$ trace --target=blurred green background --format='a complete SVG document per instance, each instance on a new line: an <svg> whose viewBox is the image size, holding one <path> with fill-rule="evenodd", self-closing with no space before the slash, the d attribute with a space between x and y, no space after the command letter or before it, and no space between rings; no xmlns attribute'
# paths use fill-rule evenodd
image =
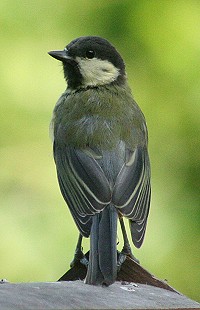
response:
<svg viewBox="0 0 200 310"><path fill-rule="evenodd" d="M139 250L134 250L142 265L159 278L168 280L169 284L189 297L200 301L200 201L199 196L200 174L200 34L200 1L168 0L93 1L53 0L28 1L2 0L0 4L0 36L1 42L0 75L0 193L1 200L0 215L0 278L5 278L12 282L39 281L55 281L66 271L72 258L77 236L77 230L59 191L52 153L52 147L48 132L48 128L54 106L58 98L65 88L61 64L48 56L47 51L54 49L61 49L74 38L84 35L98 35L106 38L114 44L125 60L129 81L136 100L145 114L149 131L149 147L152 169L152 202L146 237L143 247ZM88 239L84 243L86 252L88 249ZM122 241L119 233L120 246Z"/></svg>

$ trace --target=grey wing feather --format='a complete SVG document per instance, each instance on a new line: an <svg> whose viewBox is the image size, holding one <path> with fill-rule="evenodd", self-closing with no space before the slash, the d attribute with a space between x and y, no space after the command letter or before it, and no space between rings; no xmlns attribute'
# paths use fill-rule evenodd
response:
<svg viewBox="0 0 200 310"><path fill-rule="evenodd" d="M149 211L150 203L151 190L150 183L150 166L148 154L147 149L142 147L138 147L132 152L128 152L127 160L120 172L117 178L114 189L113 194L113 202L123 215L130 219L130 224L132 239L136 247L140 247L143 241L144 236L146 227L146 223Z"/></svg>
<svg viewBox="0 0 200 310"><path fill-rule="evenodd" d="M56 164L59 184L63 196L69 207L69 208L78 227L83 236L87 237L89 236L92 222L91 216L101 211L111 200L111 192L109 184L102 169L97 162L92 156L88 156L84 151L78 150L71 147L59 148L54 142L54 157Z"/></svg>
<svg viewBox="0 0 200 310"><path fill-rule="evenodd" d="M94 199L94 206L96 203L97 209L100 204L108 204L111 199L111 195L110 186L106 177L105 176L104 172L93 156L88 156L88 154L83 150L76 149L72 148L68 148L68 155L70 166L76 177L79 181L82 186L86 189L86 193L89 193Z"/></svg>

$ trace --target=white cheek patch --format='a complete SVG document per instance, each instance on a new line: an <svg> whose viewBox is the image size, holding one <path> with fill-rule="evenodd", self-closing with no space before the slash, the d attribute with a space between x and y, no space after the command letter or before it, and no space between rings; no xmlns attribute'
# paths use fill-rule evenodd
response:
<svg viewBox="0 0 200 310"><path fill-rule="evenodd" d="M76 57L76 59L78 63L80 72L83 78L83 85L86 86L95 86L108 84L116 80L120 73L118 68L117 68L110 62L106 60L96 59L98 58L88 59L77 57Z"/></svg>

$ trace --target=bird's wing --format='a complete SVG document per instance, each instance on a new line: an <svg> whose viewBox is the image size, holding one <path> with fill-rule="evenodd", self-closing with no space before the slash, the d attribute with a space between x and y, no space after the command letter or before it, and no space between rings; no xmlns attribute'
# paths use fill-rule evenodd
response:
<svg viewBox="0 0 200 310"><path fill-rule="evenodd" d="M117 178L114 189L113 194L112 200L115 205L124 216L130 219L130 224L132 239L136 247L140 247L143 241L144 236L146 227L146 223L149 211L151 191L150 182L150 166L148 154L146 147L138 147L133 151L127 151L126 162L122 168Z"/></svg>
<svg viewBox="0 0 200 310"><path fill-rule="evenodd" d="M92 151L91 152L77 149L70 147L61 148L54 143L54 157L56 164L59 183L62 194L69 207L70 210L79 229L83 236L87 237L89 236L92 222L91 217L92 215L101 211L111 200L111 190L107 179L102 169L94 158L99 155Z"/></svg>

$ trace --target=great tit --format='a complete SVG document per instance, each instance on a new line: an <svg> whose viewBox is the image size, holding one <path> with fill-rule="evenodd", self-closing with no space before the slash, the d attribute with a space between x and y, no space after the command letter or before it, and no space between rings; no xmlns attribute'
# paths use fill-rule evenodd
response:
<svg viewBox="0 0 200 310"><path fill-rule="evenodd" d="M51 125L53 137L53 147L59 185L62 194L71 212L80 234L73 263L84 259L81 245L82 237L90 237L90 252L87 272L85 283L96 285L110 285L116 280L118 268L123 261L122 256L117 255L117 223L119 218L124 238L124 247L121 254L132 255L123 220L123 216L129 219L131 234L134 245L138 248L142 245L145 233L150 204L151 189L150 184L150 165L147 147L148 137L146 122L143 114L134 100L128 85L124 61L113 45L105 39L95 36L86 36L75 39L62 50L48 52L51 56L62 62L67 88L58 101L54 109Z"/></svg>

